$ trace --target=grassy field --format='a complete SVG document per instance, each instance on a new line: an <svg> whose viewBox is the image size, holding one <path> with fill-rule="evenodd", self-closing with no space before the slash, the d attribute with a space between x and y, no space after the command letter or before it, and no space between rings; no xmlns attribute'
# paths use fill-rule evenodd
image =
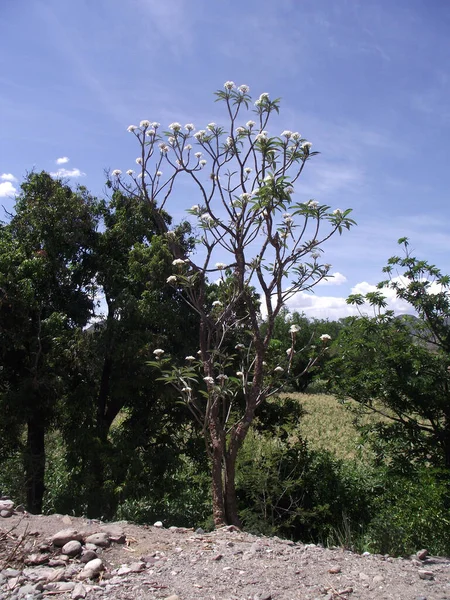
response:
<svg viewBox="0 0 450 600"><path fill-rule="evenodd" d="M364 462L368 457L368 450L360 446L360 437L357 429L354 424L355 415L350 409L351 405L341 405L332 395L318 394L289 394L298 400L306 411L300 422L300 430L304 438L312 448L331 450L339 459L354 459ZM379 419L375 416L366 416L361 419L364 424Z"/></svg>

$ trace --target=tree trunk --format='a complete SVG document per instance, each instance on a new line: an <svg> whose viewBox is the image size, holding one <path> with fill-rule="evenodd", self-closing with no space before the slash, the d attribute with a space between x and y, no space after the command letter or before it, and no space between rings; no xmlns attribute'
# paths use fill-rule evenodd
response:
<svg viewBox="0 0 450 600"><path fill-rule="evenodd" d="M242 526L239 516L238 511L235 482L235 477L237 453L232 447L225 457L225 467L224 471L225 487L225 511L227 524L241 528Z"/></svg>
<svg viewBox="0 0 450 600"><path fill-rule="evenodd" d="M216 447L213 446L212 455L212 493L213 515L214 524L216 528L221 527L227 524L224 499L223 478L223 472L222 468L223 462L223 449L220 445L216 445Z"/></svg>
<svg viewBox="0 0 450 600"><path fill-rule="evenodd" d="M45 490L44 478L45 474L45 426L39 414L29 417L27 424L27 435L25 465L26 480L27 510L34 515L42 513L43 497Z"/></svg>

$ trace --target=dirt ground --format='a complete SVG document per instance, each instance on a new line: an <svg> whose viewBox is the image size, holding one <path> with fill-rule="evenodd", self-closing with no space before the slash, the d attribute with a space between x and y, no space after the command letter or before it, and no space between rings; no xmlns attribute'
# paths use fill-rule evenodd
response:
<svg viewBox="0 0 450 600"><path fill-rule="evenodd" d="M35 516L24 513L0 520L0 598L68 598L107 599L234 600L389 600L450 600L450 559L428 556L422 560L415 556L403 559L373 555L357 555L342 549L330 549L272 538L257 537L231 528L225 528L209 533L197 533L189 529L134 525L124 522L109 524L61 515ZM106 548L97 548L96 553L103 563L104 569L97 578L80 581L80 572L84 566L78 558L65 557L61 567L61 548L51 544L51 537L59 531L70 527L83 535L83 550L86 551L84 540L89 534L107 531L118 540ZM30 581L36 590L27 597Z"/></svg>

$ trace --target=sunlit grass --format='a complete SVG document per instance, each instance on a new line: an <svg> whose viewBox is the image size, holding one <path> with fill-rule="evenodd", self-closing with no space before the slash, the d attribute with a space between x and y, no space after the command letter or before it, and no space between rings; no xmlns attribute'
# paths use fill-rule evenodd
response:
<svg viewBox="0 0 450 600"><path fill-rule="evenodd" d="M315 449L325 449L331 451L338 459L351 459L364 462L370 457L370 451L361 444L360 434L355 424L355 415L350 409L353 404L341 405L332 395L318 394L290 394L289 396L298 399L305 411L300 423L300 431L304 439L308 442L309 446ZM379 418L375 415L362 416L360 421L364 424L377 421Z"/></svg>

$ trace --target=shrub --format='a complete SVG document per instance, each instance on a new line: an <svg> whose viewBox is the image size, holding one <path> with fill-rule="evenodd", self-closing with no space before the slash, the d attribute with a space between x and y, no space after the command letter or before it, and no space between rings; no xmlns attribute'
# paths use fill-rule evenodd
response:
<svg viewBox="0 0 450 600"><path fill-rule="evenodd" d="M268 535L276 534L293 539L326 543L337 540L337 532L345 528L353 533L346 535L347 545L351 545L350 537L360 533L362 528L370 519L369 487L362 472L352 465L346 466L326 451L310 450L305 442L299 439L298 435L282 439L251 430L238 459L237 490L240 506L240 515L246 529L253 532Z"/></svg>
<svg viewBox="0 0 450 600"><path fill-rule="evenodd" d="M432 555L450 555L450 526L448 484L442 476L442 472L422 467L414 476L402 477L387 472L383 476L385 491L374 502L374 516L366 532L365 539L367 549L373 552L395 555L409 555L425 547Z"/></svg>

